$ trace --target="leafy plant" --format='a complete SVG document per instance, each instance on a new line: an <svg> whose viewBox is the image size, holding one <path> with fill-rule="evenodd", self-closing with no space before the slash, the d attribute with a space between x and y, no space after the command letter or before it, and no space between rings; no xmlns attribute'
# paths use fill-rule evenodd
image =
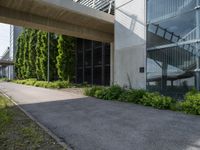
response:
<svg viewBox="0 0 200 150"><path fill-rule="evenodd" d="M58 42L58 47L57 45L58 51L58 56L56 58L57 61L56 66L58 74L59 79L62 80L67 80L72 81L74 77L74 65L75 61L74 44L74 38L63 35L59 35Z"/></svg>
<svg viewBox="0 0 200 150"><path fill-rule="evenodd" d="M140 103L141 99L142 99L146 92L143 90L138 90L132 89L134 90L129 90L121 94L119 98L120 101L123 101L136 103Z"/></svg>
<svg viewBox="0 0 200 150"><path fill-rule="evenodd" d="M200 92L198 92L193 90L189 92L185 95L185 98L183 102L180 103L182 104L180 104L182 108L183 111L187 113L200 115Z"/></svg>
<svg viewBox="0 0 200 150"><path fill-rule="evenodd" d="M107 89L106 88L103 88L96 90L94 96L97 98L102 99L106 99Z"/></svg>
<svg viewBox="0 0 200 150"><path fill-rule="evenodd" d="M84 90L84 94L87 96L95 97L95 95L96 91L100 90L104 87L97 86L92 87L91 88L89 87L90 88L85 88Z"/></svg>
<svg viewBox="0 0 200 150"><path fill-rule="evenodd" d="M118 100L120 96L124 91L121 87L117 85L113 85L113 86L107 88L105 92L104 93L104 99L107 100Z"/></svg>
<svg viewBox="0 0 200 150"><path fill-rule="evenodd" d="M151 106L155 108L162 109L170 109L171 107L171 105L175 104L176 101L174 100L170 97L165 96L161 95L158 93L151 93L147 92L143 97L144 98L142 98L140 103L146 106Z"/></svg>

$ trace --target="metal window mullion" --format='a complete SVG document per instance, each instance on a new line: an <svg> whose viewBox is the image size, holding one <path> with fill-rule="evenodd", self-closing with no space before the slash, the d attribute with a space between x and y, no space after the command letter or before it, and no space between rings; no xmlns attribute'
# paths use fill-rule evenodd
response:
<svg viewBox="0 0 200 150"><path fill-rule="evenodd" d="M82 39L82 46L83 60L83 70L82 68L83 72L82 71L83 78L83 82L85 82L85 40Z"/></svg>
<svg viewBox="0 0 200 150"><path fill-rule="evenodd" d="M106 44L102 43L102 85L105 85L105 45Z"/></svg>
<svg viewBox="0 0 200 150"><path fill-rule="evenodd" d="M75 82L78 83L77 76L78 78L78 45L77 47L78 43L78 41L76 38L75 51L76 49L75 56Z"/></svg>
<svg viewBox="0 0 200 150"><path fill-rule="evenodd" d="M92 42L91 57L91 82L93 86L94 83L94 41L90 41Z"/></svg>

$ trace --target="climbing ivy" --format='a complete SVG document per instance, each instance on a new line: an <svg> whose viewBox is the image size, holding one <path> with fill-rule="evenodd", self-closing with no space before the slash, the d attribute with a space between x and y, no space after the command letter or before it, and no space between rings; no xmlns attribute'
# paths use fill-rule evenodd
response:
<svg viewBox="0 0 200 150"><path fill-rule="evenodd" d="M19 35L17 42L17 49L15 63L15 68L16 78L20 79L37 78L37 80L47 80L47 76L48 44L48 33L43 31L25 28L24 28L23 32ZM50 57L50 79L51 81L58 80L68 80L72 81L74 78L74 71L75 69L74 64L75 60L74 47L74 38L62 35L57 36L56 34L50 33L50 47L49 51Z"/></svg>
<svg viewBox="0 0 200 150"><path fill-rule="evenodd" d="M41 40L40 38L41 45L39 49L40 49L40 58L39 56L40 63L40 67L42 78L42 80L47 80L47 50L48 48L47 41L48 43L47 38L47 33L42 31L41 34Z"/></svg>
<svg viewBox="0 0 200 150"><path fill-rule="evenodd" d="M28 62L27 71L28 75L27 73L27 78L36 78L36 67L35 63L36 59L36 52L37 36L37 30L33 30L35 29L31 30L30 29L30 33L28 48Z"/></svg>
<svg viewBox="0 0 200 150"><path fill-rule="evenodd" d="M40 68L41 68L40 65L41 67L40 62L40 58L41 54L40 50L41 44L41 37L42 33L43 32L39 31L38 30L37 35L36 50L36 61L35 65L36 69L36 76L38 80L42 80L42 72Z"/></svg>
<svg viewBox="0 0 200 150"><path fill-rule="evenodd" d="M16 77L17 79L21 79L22 77L21 72L22 62L21 55L22 51L21 46L22 38L22 34L20 34L17 40L17 45L16 56L14 65Z"/></svg>
<svg viewBox="0 0 200 150"><path fill-rule="evenodd" d="M74 65L75 61L74 48L74 38L62 35L59 35L58 42L58 47L57 45L58 51L58 56L56 57L57 63L56 65L59 79L62 80L67 80L72 81L74 77Z"/></svg>

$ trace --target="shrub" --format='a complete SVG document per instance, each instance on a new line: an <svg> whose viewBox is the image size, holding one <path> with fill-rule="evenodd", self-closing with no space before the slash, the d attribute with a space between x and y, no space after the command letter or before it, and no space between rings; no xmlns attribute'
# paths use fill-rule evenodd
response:
<svg viewBox="0 0 200 150"><path fill-rule="evenodd" d="M97 86L96 86L89 88L85 88L84 90L84 94L87 96L95 97L95 92L98 90L100 90L104 87Z"/></svg>
<svg viewBox="0 0 200 150"><path fill-rule="evenodd" d="M118 99L118 100L123 102L127 102L127 98L129 94L130 91L128 90L126 90L122 93L121 94Z"/></svg>
<svg viewBox="0 0 200 150"><path fill-rule="evenodd" d="M39 87L45 87L45 85L44 81L38 81L36 82L35 82L34 86Z"/></svg>
<svg viewBox="0 0 200 150"><path fill-rule="evenodd" d="M118 100L121 94L123 94L124 90L119 86L118 85L114 85L106 89L105 93L103 94L105 94L104 97L105 100Z"/></svg>
<svg viewBox="0 0 200 150"><path fill-rule="evenodd" d="M85 88L84 93L85 95L95 97L106 100L118 100L120 96L124 91L121 87L117 85L114 85L110 87L104 87L96 86L89 88Z"/></svg>
<svg viewBox="0 0 200 150"><path fill-rule="evenodd" d="M95 91L95 95L93 95L97 98L101 99L105 99L106 97L107 92L107 88L102 88L100 89L99 89Z"/></svg>
<svg viewBox="0 0 200 150"><path fill-rule="evenodd" d="M180 103L182 104L180 104L182 108L183 111L190 114L195 114L200 115L200 92L194 91L195 90L188 92L185 96L185 98L183 102Z"/></svg>
<svg viewBox="0 0 200 150"><path fill-rule="evenodd" d="M26 79L28 80L24 80L24 84L29 85L34 85L37 80L35 79Z"/></svg>
<svg viewBox="0 0 200 150"><path fill-rule="evenodd" d="M72 84L68 81L56 81L52 82L42 81L37 81L37 79L27 79L25 80L14 80L13 82L18 84L22 84L35 86L37 87L52 88L67 88L72 87Z"/></svg>
<svg viewBox="0 0 200 150"><path fill-rule="evenodd" d="M169 109L173 106L171 105L174 105L176 101L171 98L172 97L163 96L158 93L151 93L147 92L143 97L141 100L141 104L145 105L146 106L151 106L155 108L162 109Z"/></svg>
<svg viewBox="0 0 200 150"><path fill-rule="evenodd" d="M122 101L131 102L136 103L140 103L141 99L142 99L146 92L143 90L130 90L126 91L120 95L119 100Z"/></svg>

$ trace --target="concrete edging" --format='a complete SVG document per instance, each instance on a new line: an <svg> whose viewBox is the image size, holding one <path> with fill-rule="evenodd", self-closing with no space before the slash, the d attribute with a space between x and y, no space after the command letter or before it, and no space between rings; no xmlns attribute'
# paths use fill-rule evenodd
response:
<svg viewBox="0 0 200 150"><path fill-rule="evenodd" d="M26 115L40 127L48 134L60 145L63 147L65 148L63 149L70 150L74 150L74 149L64 142L50 130L39 122L29 113L25 110L19 105L9 96L2 90L0 88L0 93L2 94L7 98L16 106Z"/></svg>

